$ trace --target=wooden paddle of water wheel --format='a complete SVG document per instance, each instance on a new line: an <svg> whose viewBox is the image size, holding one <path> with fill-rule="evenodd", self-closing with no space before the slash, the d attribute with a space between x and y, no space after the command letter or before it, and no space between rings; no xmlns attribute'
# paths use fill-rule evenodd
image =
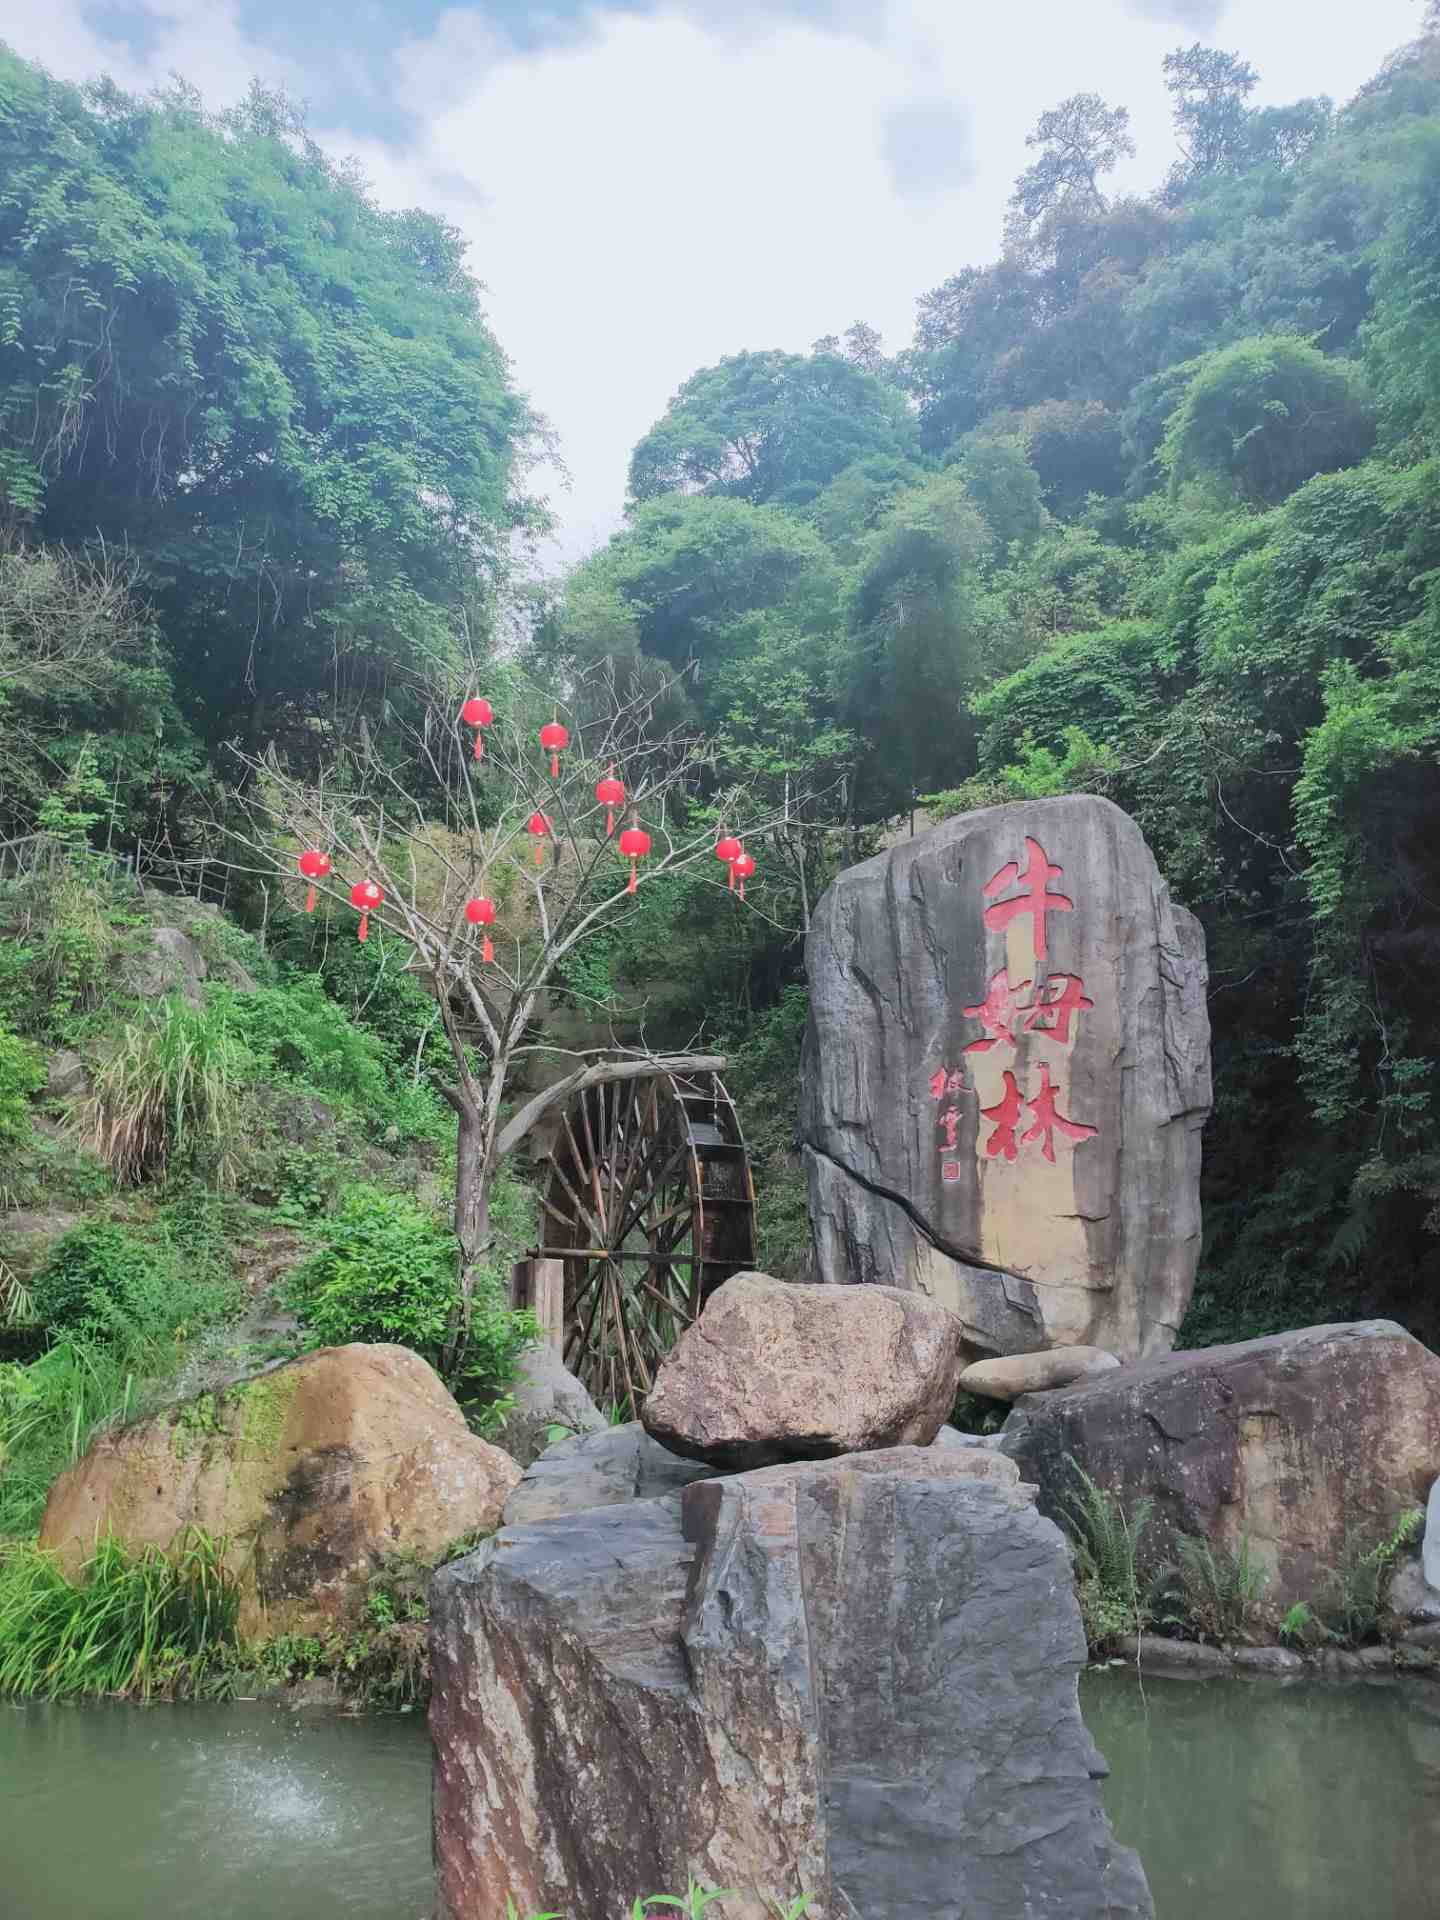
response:
<svg viewBox="0 0 1440 1920"><path fill-rule="evenodd" d="M639 1406L660 1361L725 1278L754 1264L754 1193L748 1158L736 1111L717 1073L661 1073L588 1087L574 1095L563 1114L551 1152L543 1201L544 1241L538 1253L564 1261L564 1359L601 1405Z"/></svg>

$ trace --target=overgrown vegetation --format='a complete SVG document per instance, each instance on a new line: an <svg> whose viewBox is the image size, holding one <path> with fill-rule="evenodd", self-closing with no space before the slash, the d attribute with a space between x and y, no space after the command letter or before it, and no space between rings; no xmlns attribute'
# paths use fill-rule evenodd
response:
<svg viewBox="0 0 1440 1920"><path fill-rule="evenodd" d="M1113 1493L1101 1487L1072 1460L1071 1465L1080 1484L1069 1500L1068 1524L1074 1555L1078 1595L1088 1643L1094 1651L1103 1651L1122 1635L1143 1633L1151 1618L1151 1608L1138 1571L1138 1557L1151 1520L1153 1502L1142 1499L1130 1513Z"/></svg>

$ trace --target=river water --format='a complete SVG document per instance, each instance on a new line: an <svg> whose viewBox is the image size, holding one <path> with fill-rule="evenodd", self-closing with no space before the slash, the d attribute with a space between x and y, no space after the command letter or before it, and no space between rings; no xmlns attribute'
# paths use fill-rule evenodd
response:
<svg viewBox="0 0 1440 1920"><path fill-rule="evenodd" d="M429 1748L421 1715L341 1718L318 1712L241 1705L218 1707L0 1707L0 1920L417 1920L430 1912ZM1142 1851L1160 1920L1440 1920L1440 1690L1424 1683L1340 1686L1150 1680L1141 1691L1132 1671L1112 1668L1083 1676L1086 1721L1113 1769L1104 1797L1119 1836Z"/></svg>

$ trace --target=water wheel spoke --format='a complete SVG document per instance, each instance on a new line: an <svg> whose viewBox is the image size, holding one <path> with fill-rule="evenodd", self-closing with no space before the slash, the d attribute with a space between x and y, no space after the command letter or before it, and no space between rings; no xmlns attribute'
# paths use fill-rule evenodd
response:
<svg viewBox="0 0 1440 1920"><path fill-rule="evenodd" d="M551 1163L552 1172L575 1208L577 1216L587 1229L592 1246L604 1245L605 1235L556 1160L552 1158Z"/></svg>

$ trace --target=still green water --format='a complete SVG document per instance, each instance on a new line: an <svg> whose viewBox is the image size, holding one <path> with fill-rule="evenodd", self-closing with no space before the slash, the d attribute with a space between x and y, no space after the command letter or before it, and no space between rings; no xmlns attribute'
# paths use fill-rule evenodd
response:
<svg viewBox="0 0 1440 1920"><path fill-rule="evenodd" d="M0 1920L340 1920L415 1920L431 1912L429 1813L430 1753L423 1714L345 1718L325 1713L228 1704L224 1706L0 1708Z"/></svg>
<svg viewBox="0 0 1440 1920"><path fill-rule="evenodd" d="M1160 1920L1435 1920L1440 1914L1440 1689L1424 1681L1342 1685L1211 1679L1203 1681L1146 1680L1142 1691L1132 1669L1108 1668L1082 1676L1081 1701L1088 1728L1113 1770L1104 1788L1105 1807L1119 1838L1140 1850Z"/></svg>
<svg viewBox="0 0 1440 1920"><path fill-rule="evenodd" d="M417 1920L430 1912L429 1747L420 1715L347 1718L254 1706L125 1708L0 1708L0 1920ZM1425 1685L1280 1687L1272 1683L1147 1681L1142 1695L1129 1669L1085 1674L1081 1692L1087 1723L1113 1769L1104 1794L1115 1829L1144 1859L1160 1920L1440 1920L1440 1689Z"/></svg>

